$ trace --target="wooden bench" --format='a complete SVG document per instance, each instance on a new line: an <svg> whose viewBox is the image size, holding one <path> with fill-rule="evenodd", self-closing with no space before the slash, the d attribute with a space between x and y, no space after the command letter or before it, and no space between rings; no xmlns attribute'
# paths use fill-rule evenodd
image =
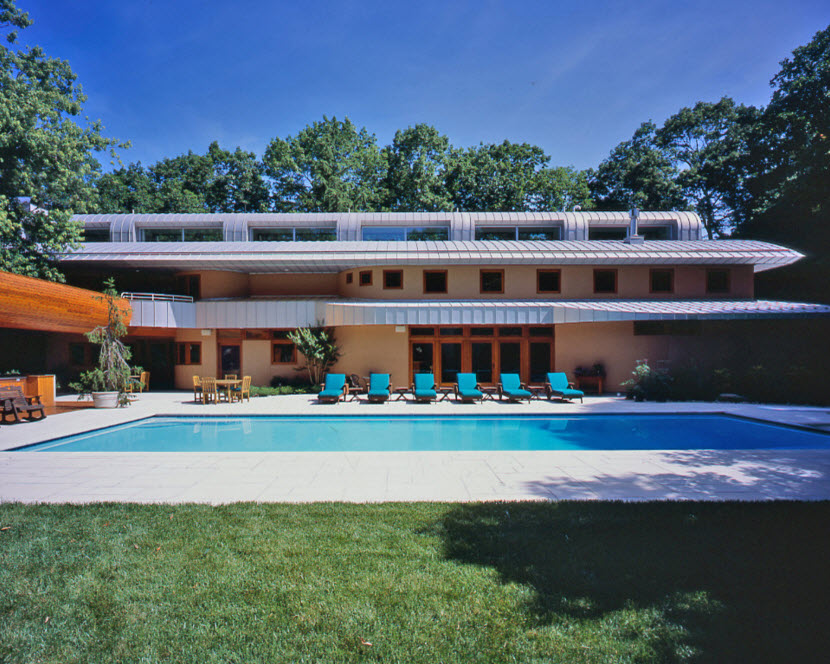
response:
<svg viewBox="0 0 830 664"><path fill-rule="evenodd" d="M29 420L33 420L34 413L40 413L38 420L46 419L44 407L42 404L40 395L25 397L21 388L16 386L0 388L0 403L2 403L2 422L6 424L8 415L14 416L13 422L18 423L22 421L21 416L25 416Z"/></svg>

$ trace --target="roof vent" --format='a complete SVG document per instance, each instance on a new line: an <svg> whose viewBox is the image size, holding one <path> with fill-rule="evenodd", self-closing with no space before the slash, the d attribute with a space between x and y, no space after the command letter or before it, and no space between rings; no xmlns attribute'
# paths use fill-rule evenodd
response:
<svg viewBox="0 0 830 664"><path fill-rule="evenodd" d="M639 212L638 208L633 207L630 212L630 221L627 238L623 241L628 244L644 244L644 238L638 234L638 228Z"/></svg>

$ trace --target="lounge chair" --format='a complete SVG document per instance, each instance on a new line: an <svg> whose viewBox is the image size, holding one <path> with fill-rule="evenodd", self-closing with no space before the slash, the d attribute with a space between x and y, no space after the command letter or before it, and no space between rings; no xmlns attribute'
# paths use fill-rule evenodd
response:
<svg viewBox="0 0 830 664"><path fill-rule="evenodd" d="M414 380L411 389L415 401L426 402L436 401L437 395L434 375L430 373L419 373L414 375Z"/></svg>
<svg viewBox="0 0 830 664"><path fill-rule="evenodd" d="M317 396L318 401L329 403L336 403L345 398L348 393L348 387L345 380L345 374L327 374L325 381L324 388Z"/></svg>
<svg viewBox="0 0 830 664"><path fill-rule="evenodd" d="M555 373L547 373L547 381L545 387L548 399L555 396L563 400L570 400L578 397L583 403L584 391L573 389L573 384L569 382L565 373L561 372Z"/></svg>
<svg viewBox="0 0 830 664"><path fill-rule="evenodd" d="M370 402L381 403L386 402L390 397L392 389L390 383L390 374L371 373L367 394L367 398Z"/></svg>
<svg viewBox="0 0 830 664"><path fill-rule="evenodd" d="M511 401L518 401L522 399L530 400L533 396L531 392L527 390L521 381L519 374L511 373L507 374L503 373L500 376L500 382L498 385L499 398L500 400L504 397Z"/></svg>
<svg viewBox="0 0 830 664"><path fill-rule="evenodd" d="M5 423L8 415L13 415L15 424L22 421L21 416L25 416L28 420L33 420L34 413L39 413L38 420L47 418L42 404L40 395L25 397L22 390L19 386L8 387L0 388L0 401L2 404L2 422Z"/></svg>
<svg viewBox="0 0 830 664"><path fill-rule="evenodd" d="M250 401L250 394L251 376L243 376L241 384L242 385L230 387L231 401L238 399L241 403L247 394L247 400Z"/></svg>
<svg viewBox="0 0 830 664"><path fill-rule="evenodd" d="M484 395L477 381L477 377L475 373L458 373L456 385L454 386L456 398L456 401L481 401Z"/></svg>

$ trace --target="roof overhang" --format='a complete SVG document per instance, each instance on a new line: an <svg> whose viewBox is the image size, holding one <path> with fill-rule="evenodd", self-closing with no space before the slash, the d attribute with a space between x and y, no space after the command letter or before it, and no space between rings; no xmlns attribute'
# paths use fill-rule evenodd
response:
<svg viewBox="0 0 830 664"><path fill-rule="evenodd" d="M718 241L653 241L640 244L628 244L618 241L485 241L371 242L367 241L331 242L251 242L91 243L62 257L62 263L81 266L172 269L184 271L213 270L253 273L334 273L358 267L424 265L616 265L752 265L756 272L792 264L803 257L799 252L773 244L746 240Z"/></svg>

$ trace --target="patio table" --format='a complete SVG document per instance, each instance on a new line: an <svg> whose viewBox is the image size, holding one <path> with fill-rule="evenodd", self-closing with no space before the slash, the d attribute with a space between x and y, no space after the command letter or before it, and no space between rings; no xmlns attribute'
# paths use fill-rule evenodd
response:
<svg viewBox="0 0 830 664"><path fill-rule="evenodd" d="M226 388L226 396L229 403L231 402L231 391L233 387L239 387L242 383L242 379L216 379L215 383L217 387L217 392L221 388Z"/></svg>

